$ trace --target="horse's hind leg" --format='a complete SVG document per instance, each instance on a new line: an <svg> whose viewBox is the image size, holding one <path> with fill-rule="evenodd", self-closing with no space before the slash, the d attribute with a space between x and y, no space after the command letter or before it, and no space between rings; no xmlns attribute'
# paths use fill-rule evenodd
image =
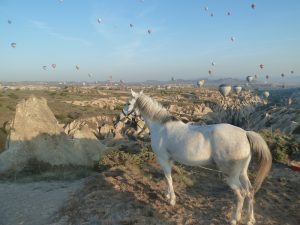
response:
<svg viewBox="0 0 300 225"><path fill-rule="evenodd" d="M251 225L255 224L256 221L254 215L254 194L253 190L251 191L247 194L248 203L247 212L248 215L246 216L248 217L247 220L248 220L247 225Z"/></svg>
<svg viewBox="0 0 300 225"><path fill-rule="evenodd" d="M247 218L248 222L247 223L248 225L252 225L255 223L254 212L254 205L253 207L254 201L254 195L250 181L248 177L247 173L243 173L240 178L241 181L244 187L245 191L245 195L247 199Z"/></svg>
<svg viewBox="0 0 300 225"><path fill-rule="evenodd" d="M170 198L170 203L173 207L174 206L176 202L176 198L173 187L172 176L171 178L172 162L171 164L170 160L166 160L158 157L158 160L164 172L164 174L167 180L168 186L168 191L166 196L169 200Z"/></svg>
<svg viewBox="0 0 300 225"><path fill-rule="evenodd" d="M254 200L254 196L251 183L248 177L247 171L248 169L249 163L251 159L251 156L250 156L247 161L245 166L240 176L240 180L242 184L247 200L247 218L248 222L247 223L248 225L252 225L255 223L254 212L254 206L253 208Z"/></svg>
<svg viewBox="0 0 300 225"><path fill-rule="evenodd" d="M230 224L233 225L237 224L237 222L241 219L241 215L244 201L245 197L244 193L242 189L242 186L239 179L239 176L235 175L236 176L231 176L226 179L227 183L231 188L234 192L236 196L237 200L236 207L233 213L232 220L231 218Z"/></svg>

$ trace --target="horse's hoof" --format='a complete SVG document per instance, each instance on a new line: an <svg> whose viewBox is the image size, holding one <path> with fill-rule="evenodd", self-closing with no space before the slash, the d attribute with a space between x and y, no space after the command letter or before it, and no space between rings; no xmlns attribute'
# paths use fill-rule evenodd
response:
<svg viewBox="0 0 300 225"><path fill-rule="evenodd" d="M256 222L257 221L253 218L251 219L247 222L247 225L254 225Z"/></svg>
<svg viewBox="0 0 300 225"><path fill-rule="evenodd" d="M167 193L166 196L167 199L170 199L171 195L170 197L170 193Z"/></svg>
<svg viewBox="0 0 300 225"><path fill-rule="evenodd" d="M230 221L230 225L236 225L237 223L238 222L234 219Z"/></svg>
<svg viewBox="0 0 300 225"><path fill-rule="evenodd" d="M176 200L174 199L173 199L170 201L170 205L173 206L176 204Z"/></svg>

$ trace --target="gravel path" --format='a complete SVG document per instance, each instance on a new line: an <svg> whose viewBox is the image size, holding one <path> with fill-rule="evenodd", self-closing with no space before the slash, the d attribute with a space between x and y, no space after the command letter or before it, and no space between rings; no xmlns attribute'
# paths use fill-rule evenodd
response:
<svg viewBox="0 0 300 225"><path fill-rule="evenodd" d="M10 182L0 183L0 225L45 225L50 223L51 218L60 208L64 203L72 194L83 186L84 179L73 181L42 181L26 183L12 183Z"/></svg>

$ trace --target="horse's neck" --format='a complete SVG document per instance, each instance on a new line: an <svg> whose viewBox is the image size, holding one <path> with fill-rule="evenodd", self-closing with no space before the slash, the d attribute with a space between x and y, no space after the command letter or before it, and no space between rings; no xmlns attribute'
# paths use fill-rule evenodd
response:
<svg viewBox="0 0 300 225"><path fill-rule="evenodd" d="M141 116L144 120L146 124L150 131L151 132L153 132L153 128L154 130L156 126L154 126L158 124L158 123L151 120L146 114L142 113L141 112Z"/></svg>

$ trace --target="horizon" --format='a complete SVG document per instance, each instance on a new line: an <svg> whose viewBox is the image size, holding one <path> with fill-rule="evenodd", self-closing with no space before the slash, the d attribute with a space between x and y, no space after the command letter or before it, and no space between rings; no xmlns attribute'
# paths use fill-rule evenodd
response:
<svg viewBox="0 0 300 225"><path fill-rule="evenodd" d="M100 2L95 0L86 1L74 0L51 0L40 2L32 1L2 0L0 5L0 59L2 63L0 74L0 80L10 82L27 81L62 81L73 80L77 82L90 82L111 80L115 81L138 82L149 80L168 81L173 77L177 79L194 80L208 77L208 79L221 79L229 77L243 80L247 76L256 74L260 77L270 76L269 82L299 82L300 34L297 23L300 19L300 1L290 0L283 4L269 0L261 1L248 1L238 2L231 0L226 2L208 1L193 1L189 2L149 0L104 0ZM252 3L256 4L255 10L250 7ZM212 70L212 76L208 75L208 70ZM281 78L281 73L285 73L285 79ZM263 69L259 68L260 64L264 65Z"/></svg>

